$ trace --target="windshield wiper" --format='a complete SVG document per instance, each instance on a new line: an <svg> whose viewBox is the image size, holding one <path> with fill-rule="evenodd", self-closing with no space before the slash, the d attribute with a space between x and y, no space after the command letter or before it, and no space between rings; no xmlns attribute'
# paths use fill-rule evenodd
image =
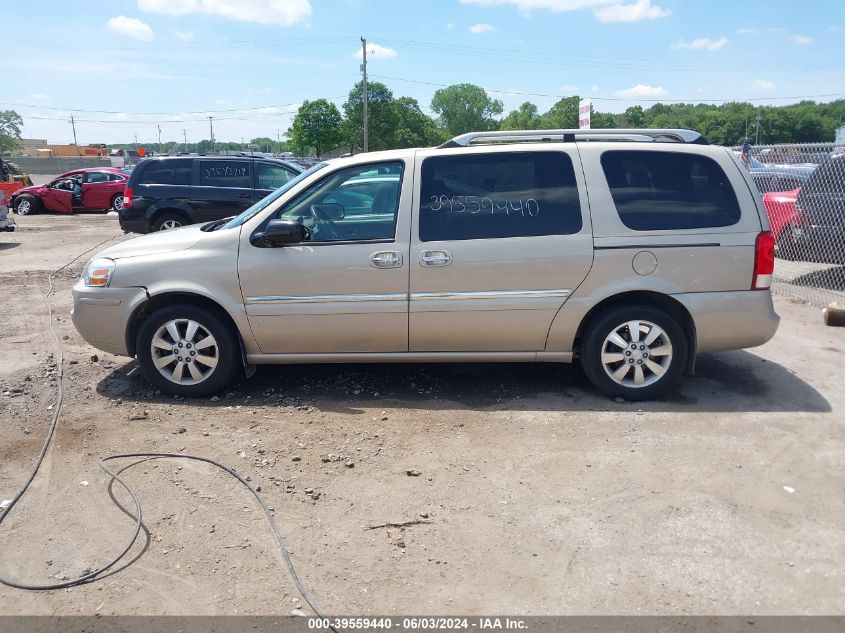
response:
<svg viewBox="0 0 845 633"><path fill-rule="evenodd" d="M219 219L208 223L202 226L201 230L205 232L211 232L217 230L237 216L231 216L225 218Z"/></svg>

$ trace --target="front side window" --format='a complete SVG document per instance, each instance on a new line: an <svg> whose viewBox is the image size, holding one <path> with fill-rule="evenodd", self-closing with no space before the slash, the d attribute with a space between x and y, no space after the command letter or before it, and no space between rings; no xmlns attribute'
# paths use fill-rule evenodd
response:
<svg viewBox="0 0 845 633"><path fill-rule="evenodd" d="M257 163L257 189L276 189L284 185L296 176L292 171L282 166L266 163Z"/></svg>
<svg viewBox="0 0 845 633"><path fill-rule="evenodd" d="M249 161L239 160L205 160L200 162L199 185L203 186L231 188L252 188L252 176Z"/></svg>
<svg viewBox="0 0 845 633"><path fill-rule="evenodd" d="M561 152L514 152L427 157L422 166L419 235L421 241L463 240L574 234L582 229L581 209L573 165L569 156Z"/></svg>
<svg viewBox="0 0 845 633"><path fill-rule="evenodd" d="M610 150L602 154L601 162L619 217L625 226L636 231L678 230L723 227L735 224L740 220L741 214L736 195L725 173L717 163L709 157L678 152L654 151Z"/></svg>
<svg viewBox="0 0 845 633"><path fill-rule="evenodd" d="M144 167L137 184L146 185L190 185L192 176L193 160L189 158L187 159L172 159L152 160Z"/></svg>
<svg viewBox="0 0 845 633"><path fill-rule="evenodd" d="M307 225L312 241L319 242L370 240L394 240L396 219L398 211L404 162L393 162L361 165L340 170L331 174L311 187L281 210L279 218L292 219Z"/></svg>

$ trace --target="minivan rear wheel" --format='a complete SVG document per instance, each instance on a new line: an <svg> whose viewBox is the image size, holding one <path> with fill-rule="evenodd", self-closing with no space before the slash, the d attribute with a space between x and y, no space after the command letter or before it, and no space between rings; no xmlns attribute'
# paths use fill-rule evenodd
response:
<svg viewBox="0 0 845 633"><path fill-rule="evenodd" d="M232 380L237 372L240 353L236 337L229 326L215 313L205 308L184 304L178 304L157 310L144 319L139 329L136 341L136 350L138 361L144 375L151 384L160 390L183 396L198 397L218 392Z"/></svg>
<svg viewBox="0 0 845 633"><path fill-rule="evenodd" d="M158 231L168 230L181 227L189 223L183 215L175 212L166 212L159 215L153 223L151 229L153 232Z"/></svg>
<svg viewBox="0 0 845 633"><path fill-rule="evenodd" d="M661 396L672 388L682 373L688 358L688 343L683 329L676 319L665 311L648 305L618 306L602 314L587 330L581 350L581 364L587 376L595 387L611 397L619 397L633 401L646 400Z"/></svg>

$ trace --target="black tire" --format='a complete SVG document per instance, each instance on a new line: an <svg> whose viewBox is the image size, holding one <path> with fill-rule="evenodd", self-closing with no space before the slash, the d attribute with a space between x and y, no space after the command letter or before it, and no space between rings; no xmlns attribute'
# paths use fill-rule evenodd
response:
<svg viewBox="0 0 845 633"><path fill-rule="evenodd" d="M674 386L686 366L689 350L686 334L676 319L664 310L648 305L634 305L617 306L597 316L587 329L581 345L581 362L584 372L595 387L610 397L620 397L626 400L637 401L652 399L662 396ZM633 343L625 325L632 321L644 321L659 327L663 332L644 350L629 348ZM615 356L617 349L622 360L608 363L607 370L602 360L602 354L605 348L606 338L614 332L619 333L620 326L624 330L619 336L628 344L624 348L613 343L608 343L609 356ZM622 365L631 365L621 380L627 384L620 384L609 375L609 371L622 370ZM633 380L638 371L644 376L644 386L633 386ZM670 344L671 354L653 354L648 358L649 352L658 350L665 352L667 339ZM663 373L659 375L650 369L649 362L663 366ZM644 345L651 328L644 324L647 330L641 339L642 330L637 336Z"/></svg>
<svg viewBox="0 0 845 633"><path fill-rule="evenodd" d="M777 244L776 254L778 258L788 261L794 261L798 259L798 247L795 241L791 227L788 226L783 228L779 236Z"/></svg>
<svg viewBox="0 0 845 633"><path fill-rule="evenodd" d="M28 194L22 194L15 199L15 209L18 214L23 215L31 215L40 211L40 202L38 198ZM24 202L24 211L21 210L21 203Z"/></svg>
<svg viewBox="0 0 845 633"><path fill-rule="evenodd" d="M118 212L123 209L123 194L115 194L111 199L109 211L113 211Z"/></svg>
<svg viewBox="0 0 845 633"><path fill-rule="evenodd" d="M202 397L218 392L233 380L239 368L241 360L240 348L233 327L212 310L188 304L177 304L158 309L146 317L140 326L136 339L136 355L143 374L154 387L162 391L186 397ZM213 350L206 348L216 359L216 367L205 367L194 362L196 369L202 367L209 372L201 381L190 384L186 382L177 382L163 375L162 371L174 372L176 360L161 371L156 366L156 360L171 356L165 351L156 351L156 359L152 347L153 340L161 328L171 321L196 321L200 326L196 336L204 337L193 344L201 342L206 334L210 334L216 342ZM166 334L164 341L174 344L174 350L179 342ZM186 330L185 326L177 325L178 333L184 338ZM195 350L192 360L199 360L197 354L205 350ZM179 354L187 354L180 349Z"/></svg>
<svg viewBox="0 0 845 633"><path fill-rule="evenodd" d="M183 214L178 212L165 211L157 216L150 228L151 233L163 230L167 230L191 224L187 217ZM178 226L168 226L172 223L178 224Z"/></svg>
<svg viewBox="0 0 845 633"><path fill-rule="evenodd" d="M5 161L6 168L10 174L15 175L23 175L23 171L21 169L16 163L9 161Z"/></svg>

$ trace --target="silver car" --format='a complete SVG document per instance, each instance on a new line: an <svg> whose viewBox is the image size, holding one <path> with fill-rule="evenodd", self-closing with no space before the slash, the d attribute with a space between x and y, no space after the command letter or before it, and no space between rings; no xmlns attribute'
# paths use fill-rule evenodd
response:
<svg viewBox="0 0 845 633"><path fill-rule="evenodd" d="M728 149L708 145L697 133L684 130L552 130L467 134L433 149L409 149L363 154L316 165L235 218L136 238L104 250L89 262L74 290L73 323L88 343L110 353L137 358L145 376L158 389L186 396L208 395L224 388L241 370L250 375L257 364L286 363L511 361L568 362L578 359L593 385L612 397L640 400L664 395L682 373L692 371L695 354L761 345L774 336L778 323L770 292L774 248L766 215L753 181Z"/></svg>

